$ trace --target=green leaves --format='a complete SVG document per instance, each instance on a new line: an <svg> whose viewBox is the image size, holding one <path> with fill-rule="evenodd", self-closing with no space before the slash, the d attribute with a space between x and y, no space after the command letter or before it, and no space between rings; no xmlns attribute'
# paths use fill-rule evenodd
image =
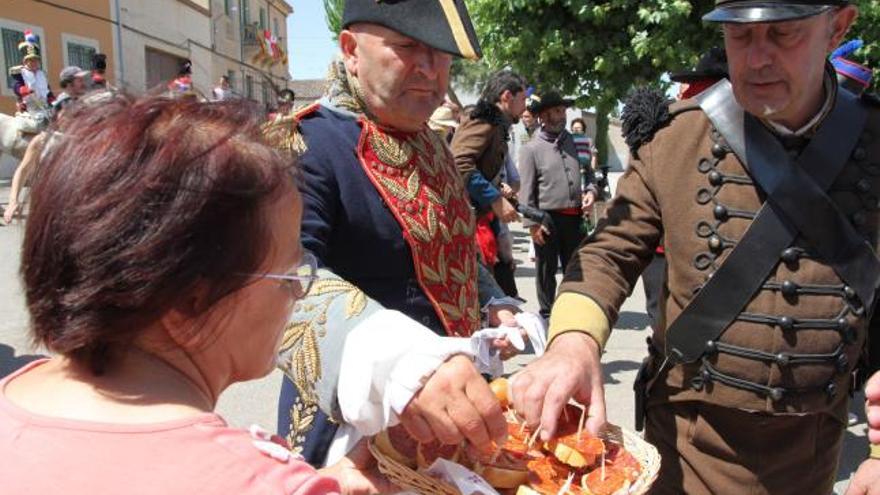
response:
<svg viewBox="0 0 880 495"><path fill-rule="evenodd" d="M323 0L328 28L333 35L334 41L337 40L338 36L342 29L342 18L345 0Z"/></svg>

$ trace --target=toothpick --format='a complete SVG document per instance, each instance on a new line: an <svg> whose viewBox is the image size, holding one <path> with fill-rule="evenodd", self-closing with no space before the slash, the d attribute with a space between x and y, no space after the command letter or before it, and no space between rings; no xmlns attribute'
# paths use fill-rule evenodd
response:
<svg viewBox="0 0 880 495"><path fill-rule="evenodd" d="M540 427L538 427L529 439L528 446L531 450L531 448L536 440L541 430Z"/></svg>
<svg viewBox="0 0 880 495"><path fill-rule="evenodd" d="M525 421L524 420L520 427L519 432L519 433L521 436L524 432L527 426Z"/></svg>
<svg viewBox="0 0 880 495"><path fill-rule="evenodd" d="M601 480L604 481L606 476L605 455L605 451L604 448L601 454Z"/></svg>
<svg viewBox="0 0 880 495"><path fill-rule="evenodd" d="M584 409L580 417L578 426L577 437L578 442L580 442L581 436L582 433L585 425L586 415L586 409Z"/></svg>
<svg viewBox="0 0 880 495"><path fill-rule="evenodd" d="M570 490L574 477L574 473L571 473L568 478L566 482L557 494L558 495L564 495L570 492Z"/></svg>
<svg viewBox="0 0 880 495"><path fill-rule="evenodd" d="M509 409L507 411L507 419L512 422L518 424L520 423L519 419L515 412L513 410Z"/></svg>

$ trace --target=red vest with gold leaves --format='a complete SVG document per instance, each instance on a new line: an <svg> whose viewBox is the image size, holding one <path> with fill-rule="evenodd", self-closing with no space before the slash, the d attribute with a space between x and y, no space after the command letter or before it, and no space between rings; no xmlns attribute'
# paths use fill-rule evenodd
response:
<svg viewBox="0 0 880 495"><path fill-rule="evenodd" d="M363 168L401 227L412 254L417 279L450 336L469 336L480 327L480 313L477 290L477 261L474 237L475 221L465 189L448 148L435 134L426 128L418 133L399 133L386 131L364 117L359 120L362 130L357 149L357 155Z"/></svg>

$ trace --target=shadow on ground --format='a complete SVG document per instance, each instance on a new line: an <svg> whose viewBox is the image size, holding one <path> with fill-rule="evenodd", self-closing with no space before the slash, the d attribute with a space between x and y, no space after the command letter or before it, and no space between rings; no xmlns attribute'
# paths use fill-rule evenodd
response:
<svg viewBox="0 0 880 495"><path fill-rule="evenodd" d="M44 358L47 356L39 355L16 355L13 348L5 344L0 344L0 378L5 377L27 364L35 360Z"/></svg>
<svg viewBox="0 0 880 495"><path fill-rule="evenodd" d="M620 373L625 373L631 371L639 370L640 363L632 360L615 360L617 361L602 362L602 369L604 376L604 382L606 386L610 384L617 384L622 383L618 377ZM627 382L633 382L632 378L628 378Z"/></svg>
<svg viewBox="0 0 880 495"><path fill-rule="evenodd" d="M650 325L650 320L647 314L641 312L621 311L618 320L614 327L616 330L646 330Z"/></svg>

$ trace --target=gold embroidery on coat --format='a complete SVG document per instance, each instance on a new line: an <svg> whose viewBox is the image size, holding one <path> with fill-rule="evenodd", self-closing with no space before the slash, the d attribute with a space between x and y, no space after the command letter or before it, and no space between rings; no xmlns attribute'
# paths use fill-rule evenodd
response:
<svg viewBox="0 0 880 495"><path fill-rule="evenodd" d="M315 385L321 378L321 358L318 340L326 335L329 309L339 297L345 297L344 318L348 320L360 316L367 307L367 296L355 286L343 280L319 280L314 285L305 299L299 302L300 306L297 312L316 315L308 320L291 322L286 329L282 338L281 352L292 350L289 361L281 364L280 367L296 386L299 395L290 409L290 428L287 440L294 453L301 453L307 433L312 429L318 409L318 401ZM329 296L320 300L314 300L324 295Z"/></svg>

